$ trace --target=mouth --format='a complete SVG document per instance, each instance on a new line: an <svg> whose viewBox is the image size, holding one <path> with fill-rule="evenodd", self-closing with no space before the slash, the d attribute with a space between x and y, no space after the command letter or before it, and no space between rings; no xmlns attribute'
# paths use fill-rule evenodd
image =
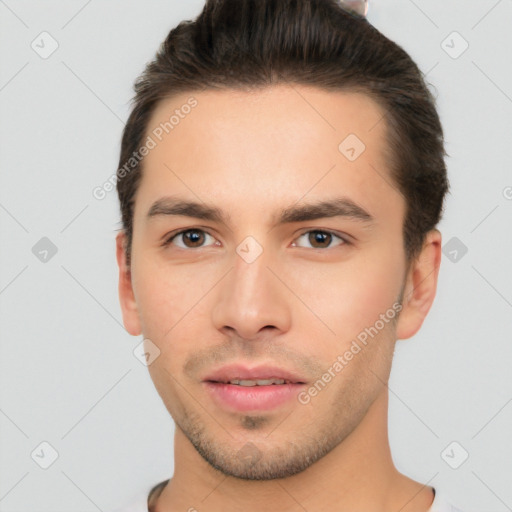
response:
<svg viewBox="0 0 512 512"><path fill-rule="evenodd" d="M220 368L205 377L203 381L206 390L217 406L227 410L240 412L270 410L283 405L293 399L306 384L305 379L289 371L273 367L261 367L249 368L237 365Z"/></svg>
<svg viewBox="0 0 512 512"><path fill-rule="evenodd" d="M225 366L217 369L206 375L202 380L208 382L247 386L259 386L294 384L305 384L306 380L293 371L273 366L262 366L250 367L239 364Z"/></svg>
<svg viewBox="0 0 512 512"><path fill-rule="evenodd" d="M246 387L263 386L277 385L298 384L303 384L303 382L293 382L288 380L276 378L269 378L267 379L231 379L228 381L223 381L207 380L206 382L225 384L228 384Z"/></svg>

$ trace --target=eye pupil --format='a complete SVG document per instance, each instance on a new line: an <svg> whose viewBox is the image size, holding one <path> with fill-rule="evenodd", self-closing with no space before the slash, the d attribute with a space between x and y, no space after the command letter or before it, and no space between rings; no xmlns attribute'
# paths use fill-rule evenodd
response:
<svg viewBox="0 0 512 512"><path fill-rule="evenodd" d="M330 241L331 235L328 233L317 231L312 231L309 236L311 244L315 246L315 243L325 244L326 240L327 242L327 246L329 245Z"/></svg>
<svg viewBox="0 0 512 512"><path fill-rule="evenodd" d="M184 233L186 239L187 239L195 245L193 246L200 245L204 236L202 232L197 230L191 230Z"/></svg>

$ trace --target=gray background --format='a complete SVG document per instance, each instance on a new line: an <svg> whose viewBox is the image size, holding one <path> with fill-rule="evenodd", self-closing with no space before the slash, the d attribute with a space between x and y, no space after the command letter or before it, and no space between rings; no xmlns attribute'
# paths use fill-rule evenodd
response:
<svg viewBox="0 0 512 512"><path fill-rule="evenodd" d="M128 336L121 323L113 236L120 225L115 191L100 202L91 193L116 171L122 127L128 115L132 83L173 25L198 14L204 1L28 1L0 0L0 140L0 220L1 230L0 273L1 341L0 374L0 511L5 512L89 511L113 509L140 489L172 476L172 422L154 389L147 370L132 353L142 338ZM433 85L446 135L451 192L440 228L445 246L437 298L420 332L411 340L399 341L390 384L390 439L396 465L401 471L448 494L453 503L468 511L512 511L512 376L512 271L512 158L510 153L512 118L511 24L512 1L376 0L370 4L369 21L410 53ZM40 467L51 451L39 445L46 440L59 454L48 470ZM40 52L52 48L45 30L60 46L45 60L30 46L34 40ZM58 252L45 252L45 237L52 241ZM455 470L463 458L465 449L470 456Z"/></svg>

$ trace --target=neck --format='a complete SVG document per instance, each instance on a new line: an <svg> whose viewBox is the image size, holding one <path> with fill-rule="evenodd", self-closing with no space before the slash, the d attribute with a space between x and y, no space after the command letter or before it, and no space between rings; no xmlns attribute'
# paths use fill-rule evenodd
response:
<svg viewBox="0 0 512 512"><path fill-rule="evenodd" d="M315 512L320 511L352 512L396 510L403 512L426 512L432 503L433 490L410 479L398 472L394 466L389 446L387 423L388 399L387 388L384 388L361 422L349 436L328 454L302 472L287 478L264 481L250 481L237 479L223 474L211 467L198 453L180 429L176 427L174 448L175 466L174 475L160 496L155 508L156 512L170 512L176 510L207 510L211 512L234 512L242 509L247 512L266 510L301 511Z"/></svg>

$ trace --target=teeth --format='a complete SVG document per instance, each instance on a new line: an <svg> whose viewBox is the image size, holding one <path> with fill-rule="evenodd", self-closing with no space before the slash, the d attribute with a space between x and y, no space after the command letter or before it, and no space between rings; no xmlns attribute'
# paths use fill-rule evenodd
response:
<svg viewBox="0 0 512 512"><path fill-rule="evenodd" d="M243 386L263 386L275 384L276 385L280 385L285 384L286 381L282 379L275 379L253 380L247 380L233 379L228 382L231 384Z"/></svg>

